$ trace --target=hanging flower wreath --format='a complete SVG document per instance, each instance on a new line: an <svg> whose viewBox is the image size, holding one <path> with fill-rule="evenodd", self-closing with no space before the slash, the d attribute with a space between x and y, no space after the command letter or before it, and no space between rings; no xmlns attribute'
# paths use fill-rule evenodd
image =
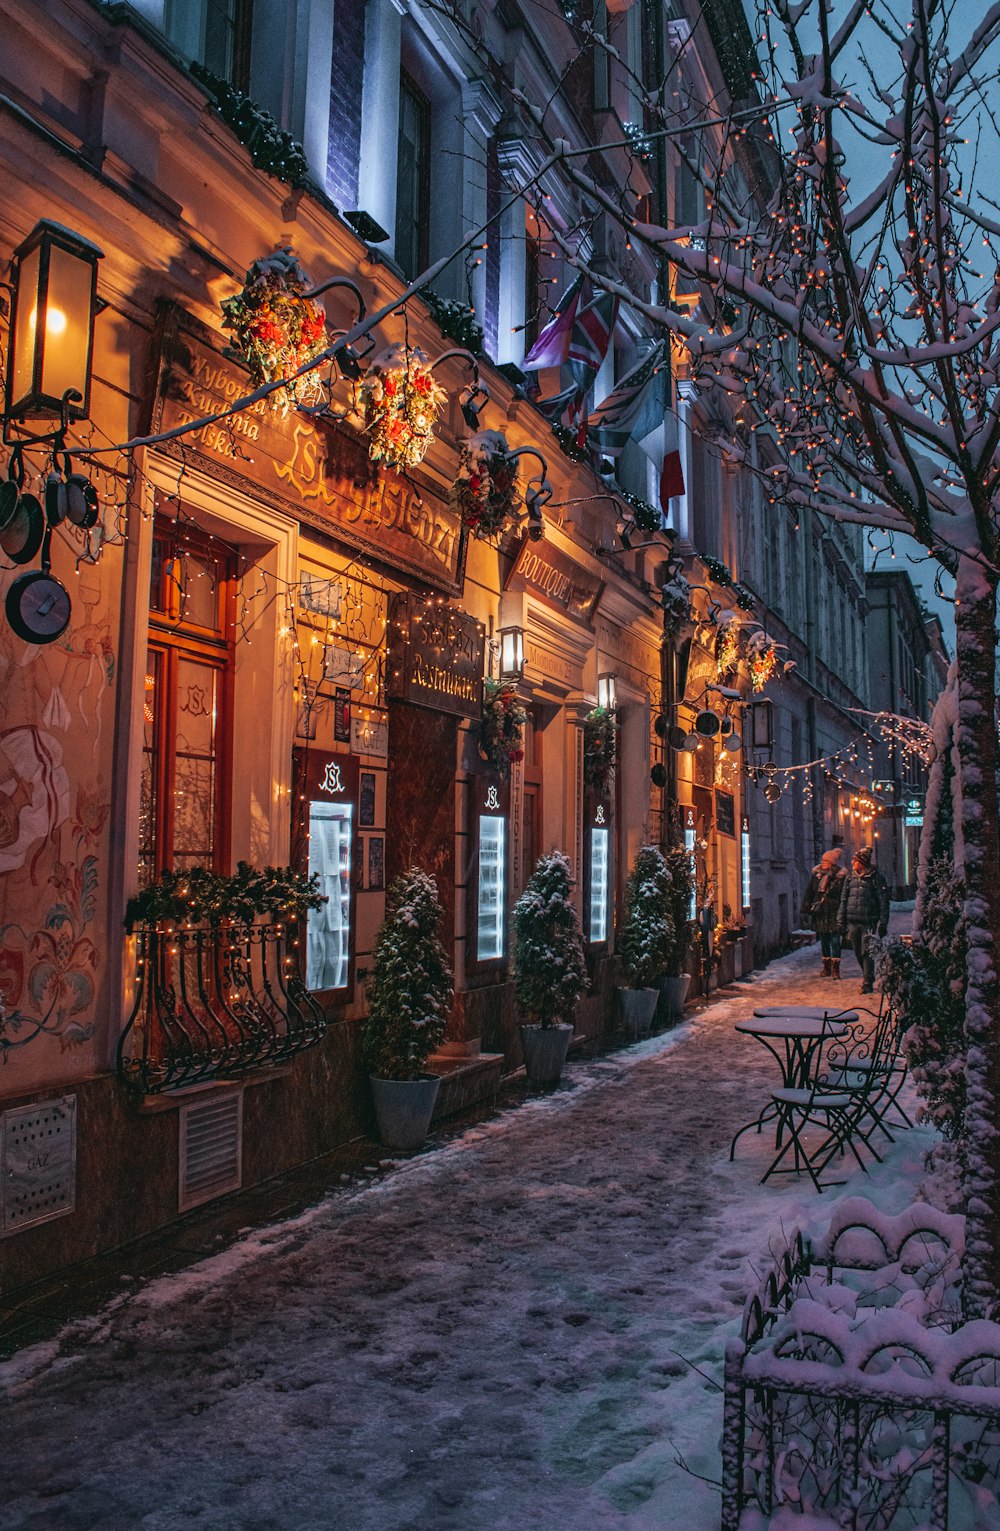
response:
<svg viewBox="0 0 1000 1531"><path fill-rule="evenodd" d="M752 635L748 642L747 660L752 688L756 694L762 691L773 673L777 660L777 649L775 641L766 633L759 632Z"/></svg>
<svg viewBox="0 0 1000 1531"><path fill-rule="evenodd" d="M716 637L715 654L717 679L721 681L727 675L732 673L737 667L739 655L739 623L731 616L726 620L722 620Z"/></svg>
<svg viewBox="0 0 1000 1531"><path fill-rule="evenodd" d="M511 765L524 759L523 732L527 719L527 713L517 694L516 687L512 684L486 679L479 739L480 754L503 779L509 774Z"/></svg>
<svg viewBox="0 0 1000 1531"><path fill-rule="evenodd" d="M313 405L320 401L322 385L318 369L294 378L295 371L327 349L326 316L322 304L303 295L312 284L289 249L281 248L250 266L241 292L222 302L223 328L233 331L233 349L247 365L255 386L287 378L286 386L272 395L272 406L286 414L292 404Z"/></svg>
<svg viewBox="0 0 1000 1531"><path fill-rule="evenodd" d="M592 788L600 797L609 797L613 785L616 760L616 737L617 715L615 710L598 706L593 709L584 720L583 737L583 772L585 785Z"/></svg>
<svg viewBox="0 0 1000 1531"><path fill-rule="evenodd" d="M414 466L422 461L433 439L434 427L448 396L432 375L425 353L396 343L375 359L360 385L365 427L369 434L369 457L399 471Z"/></svg>
<svg viewBox="0 0 1000 1531"><path fill-rule="evenodd" d="M502 433L485 431L471 437L459 446L459 470L450 492L450 504L475 537L485 540L501 537L510 522L517 517L521 499L517 484L518 463Z"/></svg>

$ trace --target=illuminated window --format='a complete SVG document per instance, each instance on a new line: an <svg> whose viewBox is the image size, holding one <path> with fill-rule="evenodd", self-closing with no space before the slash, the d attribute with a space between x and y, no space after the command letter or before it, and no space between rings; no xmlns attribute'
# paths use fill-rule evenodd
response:
<svg viewBox="0 0 1000 1531"><path fill-rule="evenodd" d="M139 886L148 886L164 869L179 870L197 865L224 871L228 852L228 804L225 787L231 738L231 694L233 670L232 618L235 552L185 525L159 517L155 523L150 595L150 620L145 679L142 768L140 782Z"/></svg>

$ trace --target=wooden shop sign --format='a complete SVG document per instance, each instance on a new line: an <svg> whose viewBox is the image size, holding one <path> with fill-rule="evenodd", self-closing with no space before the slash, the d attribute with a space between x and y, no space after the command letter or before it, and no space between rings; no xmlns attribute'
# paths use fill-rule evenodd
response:
<svg viewBox="0 0 1000 1531"><path fill-rule="evenodd" d="M424 602L405 592L393 597L389 611L389 696L465 718L477 718L481 715L485 641L484 626L466 613L448 607Z"/></svg>
<svg viewBox="0 0 1000 1531"><path fill-rule="evenodd" d="M525 537L518 551L505 588L519 575L532 592L549 604L582 621L589 621L603 588L603 581L547 542L535 542Z"/></svg>
<svg viewBox="0 0 1000 1531"><path fill-rule="evenodd" d="M365 551L382 563L411 572L435 587L459 595L464 577L465 543L460 519L424 475L417 483L371 463L363 436L344 425L334 425L293 410L283 418L265 399L226 419L158 446L157 450L171 456L196 460L201 468L253 498L269 503L298 521ZM247 371L220 353L220 337L171 304L163 314L150 434L185 425L228 406L253 390Z"/></svg>

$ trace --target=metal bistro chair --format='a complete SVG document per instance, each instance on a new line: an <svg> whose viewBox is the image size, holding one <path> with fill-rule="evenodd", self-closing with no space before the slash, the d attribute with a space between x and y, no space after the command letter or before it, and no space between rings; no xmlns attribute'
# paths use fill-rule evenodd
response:
<svg viewBox="0 0 1000 1531"><path fill-rule="evenodd" d="M827 1053L827 1069L831 1087L865 1092L868 1117L889 1142L895 1141L890 1126L908 1128L914 1125L898 1098L906 1079L907 1067L902 1047L903 1028L898 1014L883 996L878 1014L873 1017L874 1025L867 1030L863 1026L856 1029L854 1036L830 1044ZM889 1111L896 1111L899 1120L889 1121Z"/></svg>
<svg viewBox="0 0 1000 1531"><path fill-rule="evenodd" d="M810 1078L797 1088L782 1087L771 1093L779 1121L778 1152L762 1178L762 1185L774 1174L807 1172L818 1193L823 1191L822 1173L834 1157L850 1150L863 1173L868 1169L857 1147L859 1138L877 1162L882 1159L870 1140L876 1121L867 1126L873 1092L881 1088L881 1060L887 1034L887 1022L866 1035L860 1027L854 1029L856 1046L862 1048L872 1067L847 1076L844 1065L850 1057L851 1037L842 1034L822 1040L814 1056L814 1066ZM812 1147L803 1135L811 1127L821 1128L827 1135ZM845 1182L827 1180L827 1186ZM829 1049L835 1049L832 1065ZM792 1164L784 1163L791 1153Z"/></svg>

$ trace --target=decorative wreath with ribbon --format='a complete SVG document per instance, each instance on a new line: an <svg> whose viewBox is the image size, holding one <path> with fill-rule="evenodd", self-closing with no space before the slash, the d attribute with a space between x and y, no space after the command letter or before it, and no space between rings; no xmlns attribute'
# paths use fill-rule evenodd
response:
<svg viewBox="0 0 1000 1531"><path fill-rule="evenodd" d="M463 524L476 537L484 540L499 539L518 515L521 499L518 484L518 462L501 432L483 431L462 442L459 449L459 469L450 492L451 506L460 516Z"/></svg>
<svg viewBox="0 0 1000 1531"><path fill-rule="evenodd" d="M751 635L747 645L747 660L752 689L756 693L761 692L773 674L777 660L777 648L774 640L763 631Z"/></svg>
<svg viewBox="0 0 1000 1531"><path fill-rule="evenodd" d="M716 639L715 654L717 678L721 680L736 669L739 657L739 624L733 615L721 620Z"/></svg>
<svg viewBox="0 0 1000 1531"><path fill-rule="evenodd" d="M312 406L320 401L323 385L317 369L295 378L296 371L327 348L326 313L321 303L306 296L311 283L289 248L282 248L250 265L242 291L222 303L223 328L232 331L234 352L247 364L255 386L286 379L286 386L271 397L275 407L287 413L292 404Z"/></svg>
<svg viewBox="0 0 1000 1531"><path fill-rule="evenodd" d="M484 686L484 697L479 739L480 754L503 779L509 774L511 765L524 759L523 732L528 716L513 684L487 679Z"/></svg>
<svg viewBox="0 0 1000 1531"><path fill-rule="evenodd" d="M400 471L421 463L434 437L434 428L447 398L446 392L434 378L427 358L421 350L395 343L376 358L359 385L371 459Z"/></svg>
<svg viewBox="0 0 1000 1531"><path fill-rule="evenodd" d="M616 760L616 737L617 715L614 709L597 706L584 719L583 736L583 772L585 784L596 792L598 796L605 798L609 796L613 785Z"/></svg>

